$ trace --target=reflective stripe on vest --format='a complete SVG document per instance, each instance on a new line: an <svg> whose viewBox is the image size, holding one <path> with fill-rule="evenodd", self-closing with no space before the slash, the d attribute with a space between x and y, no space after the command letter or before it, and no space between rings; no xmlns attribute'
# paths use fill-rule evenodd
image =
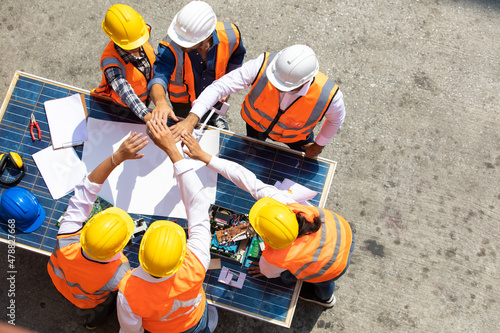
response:
<svg viewBox="0 0 500 333"><path fill-rule="evenodd" d="M190 57L174 42L167 36L159 43L171 49L176 62L174 70L170 78L168 86L168 91L171 102L178 103L187 103L191 104L196 98L194 77ZM240 38L238 29L230 23L218 21L216 25L215 31L220 42L216 45L215 78L216 80L226 74L227 65L232 54L238 47Z"/></svg>
<svg viewBox="0 0 500 333"><path fill-rule="evenodd" d="M155 283L144 280L139 276L146 273L140 268L136 269L124 277L119 286L120 292L124 295L131 310L134 314L142 318L142 324L145 329L151 332L183 332L195 326L201 318L205 309L206 299L203 284L206 271L204 267L196 256L188 248L183 262L179 270L168 279Z"/></svg>
<svg viewBox="0 0 500 333"><path fill-rule="evenodd" d="M310 280L323 275L336 261L340 246L341 240L339 236L341 232L340 223L336 214L332 214L335 220L336 230L337 237L334 252L331 258L316 274L312 274L301 278L303 280ZM310 265L316 263L322 250L325 245L325 243L327 232L327 226L325 222L325 214L322 208L318 208L319 212L319 216L322 222L322 231L320 243L319 247L317 248L313 257L312 261L304 265L303 267L296 271L294 275L298 276L300 273Z"/></svg>
<svg viewBox="0 0 500 333"><path fill-rule="evenodd" d="M203 294L198 294L198 296L194 299L193 299L186 301L174 300L172 308L168 314L158 320L163 321L172 320L184 315L186 315L190 313L200 304L203 299ZM189 308L188 310L174 317L169 317L171 314L180 309L181 308Z"/></svg>
<svg viewBox="0 0 500 333"><path fill-rule="evenodd" d="M83 308L91 308L101 303L108 298L109 292L115 290L123 277L130 268L128 260L122 255L120 259L106 263L94 262L84 257L82 251L80 244L80 233L69 237L58 237L55 247L49 260L48 265L52 270L54 274L53 276L49 268L49 273L57 289L70 301L77 306ZM96 272L93 266L92 273L101 273L104 275L93 275L92 279L108 276L112 273L112 275L107 281L97 282L100 288L92 292L87 291L85 285L89 284L84 276L76 277L77 281L68 281L68 275L60 265L60 260L66 260L66 254L74 260L73 264L80 266L85 264L96 265L102 265L103 272ZM71 269L71 266L67 266L66 269Z"/></svg>
<svg viewBox="0 0 500 333"><path fill-rule="evenodd" d="M319 217L321 221L321 227L317 232L299 237L287 248L278 250L266 247L263 253L263 257L271 264L277 267L288 270L298 279L313 283L317 283L330 280L338 276L346 267L352 241L352 232L350 227L345 219L329 210L318 208L314 208L313 215ZM294 212L300 211L300 204L293 204L293 208ZM304 210L307 212L310 208Z"/></svg>
<svg viewBox="0 0 500 333"><path fill-rule="evenodd" d="M264 61L254 82L242 105L242 109L241 113L244 120L257 131L267 133L270 138L276 141L287 143L303 140L311 133L318 122L322 119L334 97L338 89L337 85L326 77L323 73L319 72L313 80L306 95L298 98L285 110L279 109L279 92L268 80L266 69L276 55L276 53L265 53Z"/></svg>
<svg viewBox="0 0 500 333"><path fill-rule="evenodd" d="M98 88L93 89L90 93L94 96L102 97L111 99L116 103L126 107L128 107L121 99L119 96L109 85L103 72L109 67L119 67L122 74L142 102L148 100L148 93L147 86L148 82L146 78L132 63L125 63L118 53L117 53L113 42L110 42L102 54L100 66L102 70L103 74L101 83ZM142 46L152 70L155 59L154 51L149 42L144 43ZM151 71L151 79L153 76L153 71Z"/></svg>

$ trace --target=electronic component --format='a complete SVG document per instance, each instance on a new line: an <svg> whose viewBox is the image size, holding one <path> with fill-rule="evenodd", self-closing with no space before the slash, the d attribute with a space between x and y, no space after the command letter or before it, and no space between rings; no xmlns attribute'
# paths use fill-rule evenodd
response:
<svg viewBox="0 0 500 333"><path fill-rule="evenodd" d="M142 218L135 220L134 221L135 228L131 238L134 238L140 235L143 235L147 229L148 227L144 219Z"/></svg>
<svg viewBox="0 0 500 333"><path fill-rule="evenodd" d="M217 231L216 236L219 243L223 245L232 242L248 238L248 235L252 236L252 232L249 231L249 227L248 223L243 225L239 225L225 229Z"/></svg>
<svg viewBox="0 0 500 333"><path fill-rule="evenodd" d="M251 243L248 253L248 257L249 257L257 259L260 257L260 248L259 243L260 243L257 238L254 238Z"/></svg>
<svg viewBox="0 0 500 333"><path fill-rule="evenodd" d="M210 249L212 254L223 256L241 263L245 261L250 243L248 240L252 238L255 234L248 221L248 215L237 212L230 209L214 205L211 205L209 214L210 218L212 238Z"/></svg>
<svg viewBox="0 0 500 333"><path fill-rule="evenodd" d="M220 210L216 212L215 211L215 215L213 219L217 227L222 228L226 228L224 227L230 226L231 220L232 218L231 213L225 210Z"/></svg>

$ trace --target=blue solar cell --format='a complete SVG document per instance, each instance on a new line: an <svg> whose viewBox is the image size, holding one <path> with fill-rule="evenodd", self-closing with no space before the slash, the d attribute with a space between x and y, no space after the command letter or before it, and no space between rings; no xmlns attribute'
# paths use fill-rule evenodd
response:
<svg viewBox="0 0 500 333"><path fill-rule="evenodd" d="M53 200L30 155L51 145L50 134L43 104L47 100L64 97L81 92L68 87L24 74L20 74L6 107L0 126L0 152L15 151L19 152L23 159L27 168L26 174L18 185L32 191L39 199L46 211L47 217L43 225L31 234L18 233L16 240L18 244L51 252L55 244L58 230L56 223L65 211L72 193L58 200ZM263 144L229 133L221 132L219 156L243 165L256 174L257 178L268 184L288 178L320 193L311 202L317 205L321 201L324 184L329 184L334 163L305 158L301 155L291 152L270 144ZM293 302L292 297L294 288L263 277L255 278L247 276L242 290L217 282L221 270L211 270L207 272L204 284L208 299L231 310L247 312L264 320L272 320L288 327L291 322L286 322L289 309ZM250 194L240 189L230 181L219 175L217 183L216 204L242 213L248 213L255 200ZM104 120L143 123L140 119L128 109L102 100L95 99L85 92L85 100L88 112L92 117ZM138 250L142 236L134 238L124 250L133 268L138 266ZM29 131L29 118L33 111L42 131L42 141L32 141ZM222 265L238 271L246 272L247 268L235 262L222 259ZM132 214L133 219L144 218L148 225L157 220L170 219L166 217ZM0 223L0 237L6 239L8 233L5 223ZM176 220L182 227L187 227L187 220ZM82 146L76 146L75 150L81 159ZM7 188L0 185L0 194Z"/></svg>

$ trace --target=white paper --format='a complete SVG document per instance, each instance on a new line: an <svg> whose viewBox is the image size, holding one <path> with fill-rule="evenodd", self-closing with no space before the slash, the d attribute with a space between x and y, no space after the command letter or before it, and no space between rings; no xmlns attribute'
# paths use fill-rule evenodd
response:
<svg viewBox="0 0 500 333"><path fill-rule="evenodd" d="M311 205L307 200L313 199L317 194L317 192L309 189L287 178L286 178L281 182L277 181L275 184L275 187L283 191L287 191L294 200L299 203L305 205Z"/></svg>
<svg viewBox="0 0 500 333"><path fill-rule="evenodd" d="M79 158L73 147L55 150L50 146L32 155L33 158L46 184L53 199L56 200L64 196L72 191L76 185L80 183L86 174L86 168L84 163Z"/></svg>
<svg viewBox="0 0 500 333"><path fill-rule="evenodd" d="M150 215L156 215L173 218L186 218L185 208L180 197L176 180L173 176L173 165L167 155L161 150L149 139L149 144L140 151L146 155L140 160L128 160L118 166L110 175L99 193L100 196L114 205L130 213ZM84 146L82 159L89 171L93 170L96 166L118 149L121 143L133 132L146 133L146 124L133 124L100 120L89 117L87 127L89 137ZM206 167L203 162L191 160L198 176L204 185L208 197L211 203L215 202L217 176L216 172ZM217 154L219 147L219 131L212 130L206 132L199 144L210 154Z"/></svg>
<svg viewBox="0 0 500 333"><path fill-rule="evenodd" d="M50 131L52 144L55 149L73 146L81 144L87 139L86 113L79 94L75 94L68 97L46 101L44 103L46 113Z"/></svg>

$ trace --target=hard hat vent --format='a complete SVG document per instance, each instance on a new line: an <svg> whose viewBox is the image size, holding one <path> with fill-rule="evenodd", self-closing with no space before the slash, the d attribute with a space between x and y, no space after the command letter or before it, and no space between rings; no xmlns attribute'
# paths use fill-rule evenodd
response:
<svg viewBox="0 0 500 333"><path fill-rule="evenodd" d="M266 70L266 75L274 86L281 91L289 91L299 87L312 79L319 72L319 64L313 50L305 45L295 45L284 49L276 55Z"/></svg>
<svg viewBox="0 0 500 333"><path fill-rule="evenodd" d="M189 48L201 42L210 36L215 28L217 21L216 16L209 4L203 1L192 1L182 8L175 16L168 30L168 36L181 47Z"/></svg>

